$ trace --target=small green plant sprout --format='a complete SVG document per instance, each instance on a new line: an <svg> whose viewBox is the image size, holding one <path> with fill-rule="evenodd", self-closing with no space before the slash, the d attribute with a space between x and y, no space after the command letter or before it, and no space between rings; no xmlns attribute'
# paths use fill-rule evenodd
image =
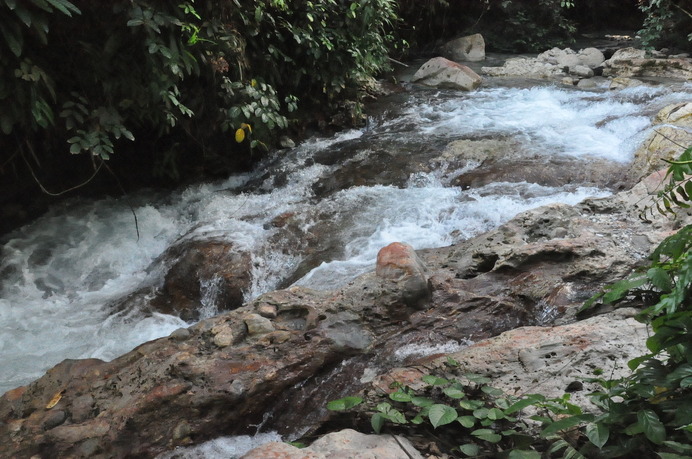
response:
<svg viewBox="0 0 692 459"><path fill-rule="evenodd" d="M648 222L650 221L649 216L653 217L655 213L654 209L664 216L675 217L678 209L690 209L692 201L692 145L683 152L677 160L664 160L669 166L665 177L668 181L661 190L658 191L651 205L646 205L640 215L641 219Z"/></svg>

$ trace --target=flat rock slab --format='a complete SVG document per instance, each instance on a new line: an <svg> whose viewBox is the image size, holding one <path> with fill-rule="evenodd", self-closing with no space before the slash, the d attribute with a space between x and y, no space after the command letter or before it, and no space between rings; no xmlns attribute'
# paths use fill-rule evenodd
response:
<svg viewBox="0 0 692 459"><path fill-rule="evenodd" d="M395 437L391 435L366 435L350 429L328 434L315 441L311 446L301 449L285 443L268 443L253 450L244 455L241 459L350 459L354 458L363 459L423 459L423 457L406 438L399 436Z"/></svg>

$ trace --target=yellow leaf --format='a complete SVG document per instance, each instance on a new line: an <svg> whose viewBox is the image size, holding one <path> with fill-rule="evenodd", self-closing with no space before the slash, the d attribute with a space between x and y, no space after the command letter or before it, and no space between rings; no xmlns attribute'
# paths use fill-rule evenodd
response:
<svg viewBox="0 0 692 459"><path fill-rule="evenodd" d="M241 128L240 128L236 130L235 135L235 139L237 143L242 143L245 138L245 131Z"/></svg>
<svg viewBox="0 0 692 459"><path fill-rule="evenodd" d="M65 391L66 390L61 390L55 394L46 406L45 409L50 409L54 407L61 399Z"/></svg>
<svg viewBox="0 0 692 459"><path fill-rule="evenodd" d="M247 129L251 134L252 132L252 130L251 125L250 125L246 123L242 123L240 127L242 128L240 129Z"/></svg>

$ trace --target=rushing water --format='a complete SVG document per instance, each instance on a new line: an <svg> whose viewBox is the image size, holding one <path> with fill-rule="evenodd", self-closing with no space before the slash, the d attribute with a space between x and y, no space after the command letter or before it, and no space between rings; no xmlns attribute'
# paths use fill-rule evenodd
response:
<svg viewBox="0 0 692 459"><path fill-rule="evenodd" d="M113 303L145 285L158 285L165 266L153 263L169 246L188 239L222 238L253 255L252 285L246 293L246 300L273 289L292 276L305 257L282 246L271 220L289 212L305 234L328 222L321 235L333 248L296 283L322 289L335 287L372 268L378 249L393 241L406 241L418 249L447 245L493 228L525 210L553 202L575 203L589 196L605 196L610 190L575 186L549 187L531 183L494 183L467 190L452 186L442 164L433 161L447 142L463 138L509 137L520 141L527 155L560 155L583 159L602 158L626 164L649 131L651 115L669 103L688 99L692 88L688 85L675 89L644 87L614 91L580 91L550 86L530 88L492 88L470 93L425 90L397 97L388 109L372 119L366 129L345 132L328 139L311 139L292 150L279 152L252 173L234 176L220 182L199 185L165 196L143 193L129 198L140 224L138 240L130 207L122 199L68 202L34 222L2 239L0 276L0 393L29 382L66 357L113 359L141 343L165 335L187 324L179 318L163 314L146 314L135 308L115 309ZM347 167L377 156L384 160L381 184L371 177L350 176L336 186L333 179ZM399 182L386 175L401 164L413 161L426 165ZM214 314L214 282L202 286L205 315Z"/></svg>

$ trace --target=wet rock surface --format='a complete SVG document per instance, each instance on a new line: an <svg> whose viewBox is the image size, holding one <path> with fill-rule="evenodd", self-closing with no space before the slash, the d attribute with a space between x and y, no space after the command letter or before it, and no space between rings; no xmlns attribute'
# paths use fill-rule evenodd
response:
<svg viewBox="0 0 692 459"><path fill-rule="evenodd" d="M300 449L285 443L279 443L275 442L267 444L253 450L241 458L243 459L323 459L356 457L360 459L422 459L423 457L406 438L399 436L395 437L390 435L366 435L350 429L325 435L306 448Z"/></svg>
<svg viewBox="0 0 692 459"><path fill-rule="evenodd" d="M265 421L266 428L277 429L287 437L314 431L330 417L324 407L328 401L366 386L377 374L434 357L400 351L407 346L439 344L489 338L518 327L571 323L576 309L603 283L620 278L641 262L655 244L675 228L667 219L648 224L637 219L636 210L661 177L653 176L628 191L606 199L588 200L578 206L554 205L526 212L495 230L451 247L411 253L403 243L382 257L381 275L387 259L398 263L396 280L373 273L362 276L338 291L320 292L298 287L269 293L239 308L141 346L110 363L97 360L63 361L34 383L8 392L0 400L0 456L150 457L179 445L194 444L219 435L248 433L249 425ZM404 287L398 281L412 276L426 276L431 294L423 309L412 308L400 300ZM538 328L510 332L532 337L561 331ZM596 318L593 327L586 321L567 338L596 327ZM293 409L307 399L311 400L310 410ZM505 337L503 342L523 342Z"/></svg>

